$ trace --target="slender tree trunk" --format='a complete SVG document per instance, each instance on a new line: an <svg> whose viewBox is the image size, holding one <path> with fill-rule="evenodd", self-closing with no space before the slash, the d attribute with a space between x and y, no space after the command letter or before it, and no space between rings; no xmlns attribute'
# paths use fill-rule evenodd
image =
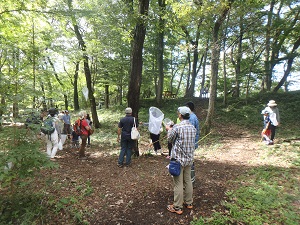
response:
<svg viewBox="0 0 300 225"><path fill-rule="evenodd" d="M164 52L164 31L165 21L163 18L165 13L165 9L166 3L165 5L165 0L158 0L159 9L159 18L158 37L158 52L157 56L158 76L158 84L157 89L156 100L159 106L161 103L163 90L164 88L164 62L163 58Z"/></svg>
<svg viewBox="0 0 300 225"><path fill-rule="evenodd" d="M198 66L199 54L198 47L200 36L200 27L202 23L202 21L201 19L198 23L196 34L195 41L192 41L191 39L190 43L192 44L193 56L193 61L191 75L191 79L190 84L187 91L186 96L187 97L192 97L194 96L196 81L197 74L198 70L197 71Z"/></svg>
<svg viewBox="0 0 300 225"><path fill-rule="evenodd" d="M209 49L209 41L210 41L208 37L206 44L206 47L203 60L202 76L201 87L201 89L203 89L205 85L206 75L206 71L207 57Z"/></svg>
<svg viewBox="0 0 300 225"><path fill-rule="evenodd" d="M261 91L264 91L265 85L268 92L269 91L271 90L271 85L272 71L270 58L271 52L270 54L271 48L270 49L271 43L271 35L272 17L273 11L275 3L275 0L271 0L270 5L270 9L268 13L268 18L266 28L266 42L265 61L265 77L264 81L263 90Z"/></svg>
<svg viewBox="0 0 300 225"><path fill-rule="evenodd" d="M107 84L105 84L105 108L108 109L109 107L109 85Z"/></svg>
<svg viewBox="0 0 300 225"><path fill-rule="evenodd" d="M228 92L227 84L227 80L226 63L226 51L225 53L226 45L226 39L224 38L223 43L223 52L224 50L223 59L223 75L224 79L223 90L224 94L223 99L223 105L226 106L227 104L227 90ZM224 36L225 38L227 34L226 34L227 32L227 28Z"/></svg>
<svg viewBox="0 0 300 225"><path fill-rule="evenodd" d="M55 77L57 81L61 87L62 91L64 91L64 85L59 78L54 66L53 62L51 61L50 57L47 57L49 63L54 73ZM65 105L65 109L68 110L68 96L64 93L63 93Z"/></svg>
<svg viewBox="0 0 300 225"><path fill-rule="evenodd" d="M220 48L219 33L220 28L226 17L229 11L234 0L230 0L227 6L224 6L224 7L219 17L215 23L214 26L213 30L212 49L211 69L210 90L210 94L208 110L206 120L202 129L204 134L208 134L210 131L214 114L215 106L217 85L218 71L218 66L220 55Z"/></svg>
<svg viewBox="0 0 300 225"><path fill-rule="evenodd" d="M77 111L80 109L79 103L78 88L78 77L80 61L77 61L75 64L74 80L73 87L73 92L74 106L74 110Z"/></svg>
<svg viewBox="0 0 300 225"><path fill-rule="evenodd" d="M68 0L68 5L69 9L71 12L71 16L72 22L77 39L79 43L79 46L83 54L83 59L85 78L86 76L86 83L88 90L88 98L89 96L91 110L93 122L95 128L99 128L100 126L99 120L97 114L97 108L92 86L92 79L90 70L89 65L89 59L86 50L86 45L79 30L75 16L73 12L72 0Z"/></svg>

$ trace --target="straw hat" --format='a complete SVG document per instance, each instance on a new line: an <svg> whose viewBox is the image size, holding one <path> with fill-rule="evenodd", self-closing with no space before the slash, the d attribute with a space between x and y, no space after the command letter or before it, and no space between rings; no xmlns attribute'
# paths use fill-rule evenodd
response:
<svg viewBox="0 0 300 225"><path fill-rule="evenodd" d="M277 106L277 105L275 101L276 100L270 100L268 104L267 105L267 106L272 107Z"/></svg>

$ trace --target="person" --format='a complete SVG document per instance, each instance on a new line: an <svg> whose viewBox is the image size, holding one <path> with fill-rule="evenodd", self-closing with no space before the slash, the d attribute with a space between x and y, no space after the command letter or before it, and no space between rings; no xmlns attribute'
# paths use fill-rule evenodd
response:
<svg viewBox="0 0 300 225"><path fill-rule="evenodd" d="M71 116L69 115L69 111L67 110L65 110L63 115L62 118L62 119L64 123L63 133L67 135L68 137L68 139L70 139L71 131Z"/></svg>
<svg viewBox="0 0 300 225"><path fill-rule="evenodd" d="M174 122L173 121L169 121L166 125L167 135L168 138L174 125ZM172 146L173 146L172 142L168 141L168 152L169 150L168 155L166 158L170 159L171 155Z"/></svg>
<svg viewBox="0 0 300 225"><path fill-rule="evenodd" d="M193 187L191 177L191 167L193 163L194 159L195 142L196 132L196 128L189 122L189 118L191 114L191 110L186 106L178 107L178 117L180 120L179 124L174 125L168 137L168 141L173 143L171 154L171 160L176 160L181 163L181 167L180 176L173 176L174 190L174 203L167 206L167 210L173 213L182 214L183 212L183 204L185 204L188 209L193 209Z"/></svg>
<svg viewBox="0 0 300 225"><path fill-rule="evenodd" d="M88 136L88 131L90 130L90 126L88 124L87 119L86 121L87 113L85 111L81 111L79 114L80 125L81 133L80 137L81 139L81 145L79 151L79 159L84 160L86 159L85 150L86 145Z"/></svg>
<svg viewBox="0 0 300 225"><path fill-rule="evenodd" d="M79 149L80 145L79 144L79 135L74 131L76 130L72 129L71 136L72 144L72 148Z"/></svg>
<svg viewBox="0 0 300 225"><path fill-rule="evenodd" d="M160 139L160 133L156 134L150 132L150 136L152 144L154 148L155 154L158 154L156 153L161 152L161 154L163 154L161 150Z"/></svg>
<svg viewBox="0 0 300 225"><path fill-rule="evenodd" d="M58 148L59 139L61 134L60 131L59 122L58 124L58 119L56 116L56 110L55 108L51 108L48 112L49 114L45 120L50 120L52 123L52 127L54 127L55 128L53 132L49 135L46 134L45 137L47 148L47 154L50 158L50 160L55 161L55 158Z"/></svg>
<svg viewBox="0 0 300 225"><path fill-rule="evenodd" d="M60 113L58 113L57 118L57 124L59 131L60 135L58 136L60 136L59 141L59 150L62 150L63 148L64 143L66 139L66 136L64 132L64 123L63 119L64 113L63 111Z"/></svg>
<svg viewBox="0 0 300 225"><path fill-rule="evenodd" d="M155 107L150 107L149 110L149 119L148 128L150 135L152 146L153 144L155 154L157 154L159 152L163 155L160 142L160 134L163 130L162 125L162 121L164 117L164 116L163 112L159 109Z"/></svg>
<svg viewBox="0 0 300 225"><path fill-rule="evenodd" d="M199 148L198 147L198 143L200 136L200 128L199 121L197 116L194 112L195 107L193 102L190 101L186 103L186 106L190 108L191 112L189 119L189 122L195 127L197 132L196 131L195 144L195 149Z"/></svg>
<svg viewBox="0 0 300 225"><path fill-rule="evenodd" d="M269 114L271 113L269 112L268 108L264 108L266 109L262 110L261 114L263 115L263 130L261 136L262 134L262 139L267 145L270 144L270 139L271 131L270 126L271 128L270 123L271 123Z"/></svg>
<svg viewBox="0 0 300 225"><path fill-rule="evenodd" d="M86 119L91 129L92 129L92 122L90 117L88 113ZM90 147L90 133L88 136L87 143L87 147Z"/></svg>
<svg viewBox="0 0 300 225"><path fill-rule="evenodd" d="M138 122L132 115L132 108L129 107L125 109L125 117L121 118L118 124L117 137L117 141L120 142L121 146L121 150L118 159L118 167L123 167L124 159L125 155L126 156L126 160L125 165L128 166L131 164L131 159L132 149L134 145L135 141L131 139L131 132L133 125L134 127L134 121L136 125L138 128Z"/></svg>
<svg viewBox="0 0 300 225"><path fill-rule="evenodd" d="M160 152L162 156L163 154L163 153L161 149L160 140L160 134L163 130L162 126L161 128L160 126L159 132L158 134L152 133L149 129L150 137L150 145L153 145L154 151L157 156L158 152ZM140 125L149 127L150 122L140 122Z"/></svg>
<svg viewBox="0 0 300 225"><path fill-rule="evenodd" d="M270 113L270 121L271 121L270 125L271 135L269 145L273 145L274 144L274 140L276 132L276 127L280 125L280 119L279 110L275 101L276 100L270 100L267 105L269 107L267 107Z"/></svg>
<svg viewBox="0 0 300 225"><path fill-rule="evenodd" d="M186 106L190 108L191 112L190 116L189 121L196 129L195 145L195 149L199 148L198 147L198 144L200 136L200 127L198 118L194 112L195 107L193 102L190 101L186 103ZM195 185L195 165L193 161L193 164L191 168L191 180L192 178L193 188Z"/></svg>

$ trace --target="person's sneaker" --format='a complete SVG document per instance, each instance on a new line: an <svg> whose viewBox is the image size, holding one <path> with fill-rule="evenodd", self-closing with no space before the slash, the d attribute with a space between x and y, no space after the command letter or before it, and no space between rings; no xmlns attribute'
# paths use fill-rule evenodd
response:
<svg viewBox="0 0 300 225"><path fill-rule="evenodd" d="M191 209L193 208L193 205L191 204L186 204L186 206L185 204L186 208Z"/></svg>
<svg viewBox="0 0 300 225"><path fill-rule="evenodd" d="M87 157L85 156L81 157L79 157L79 160L87 160Z"/></svg>
<svg viewBox="0 0 300 225"><path fill-rule="evenodd" d="M273 145L274 143L274 142L270 140L268 145Z"/></svg>
<svg viewBox="0 0 300 225"><path fill-rule="evenodd" d="M184 211L180 208L175 207L172 205L168 205L167 208L167 210L173 213L175 213L181 215L183 212Z"/></svg>
<svg viewBox="0 0 300 225"><path fill-rule="evenodd" d="M124 166L121 164L117 164L118 167L121 168Z"/></svg>

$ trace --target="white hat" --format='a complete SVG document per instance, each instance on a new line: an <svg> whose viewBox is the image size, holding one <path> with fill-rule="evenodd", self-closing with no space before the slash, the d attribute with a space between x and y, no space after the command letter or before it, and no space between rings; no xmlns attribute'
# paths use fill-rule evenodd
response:
<svg viewBox="0 0 300 225"><path fill-rule="evenodd" d="M87 115L86 111L80 111L82 112L78 112L80 113L78 114L81 119L82 119Z"/></svg>
<svg viewBox="0 0 300 225"><path fill-rule="evenodd" d="M125 109L125 113L127 114L131 114L132 112L132 108L129 107Z"/></svg>
<svg viewBox="0 0 300 225"><path fill-rule="evenodd" d="M179 113L184 116L186 115L190 115L191 113L191 112L190 108L186 106L181 106L183 107L179 107L178 110Z"/></svg>
<svg viewBox="0 0 300 225"><path fill-rule="evenodd" d="M267 105L267 106L272 107L277 106L277 105L275 101L276 100L270 100L268 104Z"/></svg>

